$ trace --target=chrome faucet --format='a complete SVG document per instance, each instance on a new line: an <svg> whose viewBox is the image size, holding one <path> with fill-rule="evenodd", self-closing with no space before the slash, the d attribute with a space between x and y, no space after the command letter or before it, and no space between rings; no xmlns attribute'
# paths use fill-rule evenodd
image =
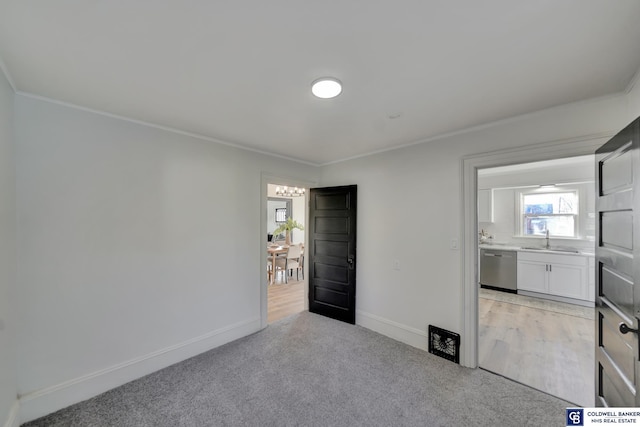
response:
<svg viewBox="0 0 640 427"><path fill-rule="evenodd" d="M548 249L550 249L550 242L549 231L547 228L546 233L546 244L545 248Z"/></svg>

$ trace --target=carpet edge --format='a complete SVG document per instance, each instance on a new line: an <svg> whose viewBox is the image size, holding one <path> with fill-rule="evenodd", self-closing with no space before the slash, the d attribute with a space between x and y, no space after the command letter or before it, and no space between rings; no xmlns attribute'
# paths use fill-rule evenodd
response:
<svg viewBox="0 0 640 427"><path fill-rule="evenodd" d="M191 339L115 365L24 394L18 397L20 422L28 422L49 414L66 407L98 395L121 385L235 340L259 331L261 327L260 318L252 318L207 333Z"/></svg>

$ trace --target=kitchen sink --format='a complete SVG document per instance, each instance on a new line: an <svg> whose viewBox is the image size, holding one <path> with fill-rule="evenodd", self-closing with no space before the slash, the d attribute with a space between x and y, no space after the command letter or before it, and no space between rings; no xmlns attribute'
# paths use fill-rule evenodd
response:
<svg viewBox="0 0 640 427"><path fill-rule="evenodd" d="M551 251L555 252L576 253L580 253L580 251L574 248L562 247L553 247L549 248L537 247L521 247L521 249L526 250L530 250Z"/></svg>
<svg viewBox="0 0 640 427"><path fill-rule="evenodd" d="M554 251L560 252L575 253L580 253L580 251L576 249L572 248L552 248L549 250Z"/></svg>

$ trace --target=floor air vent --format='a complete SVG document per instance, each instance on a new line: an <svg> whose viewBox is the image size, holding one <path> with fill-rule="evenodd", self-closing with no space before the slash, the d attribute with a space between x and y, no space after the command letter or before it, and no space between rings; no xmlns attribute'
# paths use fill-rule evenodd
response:
<svg viewBox="0 0 640 427"><path fill-rule="evenodd" d="M460 335L429 324L429 345L428 352L459 364Z"/></svg>

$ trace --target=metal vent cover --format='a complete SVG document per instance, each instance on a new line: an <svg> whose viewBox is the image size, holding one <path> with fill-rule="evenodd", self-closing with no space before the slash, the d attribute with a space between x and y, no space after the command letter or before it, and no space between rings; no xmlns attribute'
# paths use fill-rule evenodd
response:
<svg viewBox="0 0 640 427"><path fill-rule="evenodd" d="M459 364L460 336L459 334L431 325L428 326L429 341L428 352Z"/></svg>

